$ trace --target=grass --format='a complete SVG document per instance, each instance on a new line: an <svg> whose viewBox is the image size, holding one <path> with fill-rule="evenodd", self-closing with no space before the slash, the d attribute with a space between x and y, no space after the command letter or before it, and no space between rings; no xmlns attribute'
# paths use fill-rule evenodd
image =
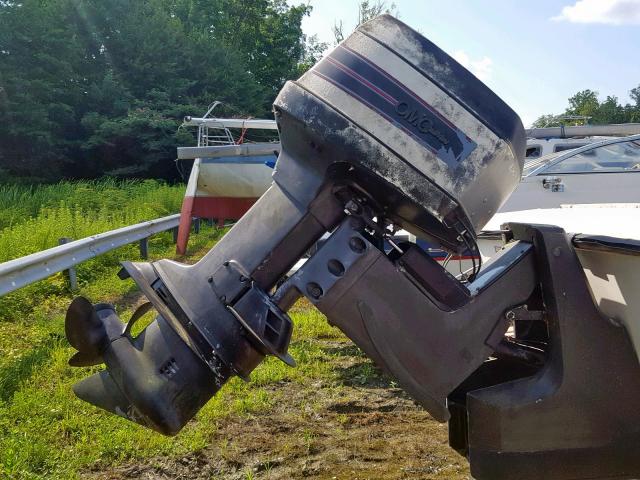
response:
<svg viewBox="0 0 640 480"><path fill-rule="evenodd" d="M143 181L106 179L97 181L62 182L49 185L40 185L0 184L0 230L20 224L30 219L36 218L44 210L55 210L62 204L82 212L123 212L126 205L134 204L137 208L146 207L147 212L161 216L179 211L184 190L181 186L174 187L152 180Z"/></svg>
<svg viewBox="0 0 640 480"><path fill-rule="evenodd" d="M78 266L79 292L69 292L63 275L59 274L0 298L0 478L79 478L84 470L100 468L129 460L165 455L178 455L199 450L207 445L220 420L230 415L247 416L273 407L280 399L273 385L283 382L306 382L310 378L335 378L327 360L329 354L311 340L315 338L339 338L342 334L327 324L322 315L303 305L291 311L296 326L290 352L299 365L293 369L271 357L253 372L251 384L234 378L200 412L178 437L167 438L81 402L72 394L71 385L99 368L70 368L66 362L74 352L64 337L64 311L75 294L83 295L94 301L111 301L125 319L130 313L135 290L132 280L120 281L116 275L121 260L140 258L136 246L126 246ZM43 187L0 187L0 203L6 210L0 220L0 262L56 245L62 235L77 238L178 211L183 189L154 182L109 182L66 183ZM206 226L198 235L192 235L187 261L196 259L212 246L222 233ZM171 235L167 233L154 236L148 244L151 259L175 256Z"/></svg>
<svg viewBox="0 0 640 480"><path fill-rule="evenodd" d="M77 478L84 469L105 467L112 464L154 456L180 455L206 447L220 420L231 415L245 417L257 412L267 410L280 400L278 393L268 387L284 382L305 382L310 378L333 378L326 353L310 340L319 331L324 338L341 336L318 314L310 310L292 313L296 328L290 352L298 362L298 368L291 368L274 358L269 358L253 372L250 384L235 377L200 411L196 418L176 438L167 438L95 408L75 398L71 390L71 385L96 369L72 369L66 364L73 351L61 337L47 337L23 356L0 370L0 391L3 397L0 401L0 477L21 478ZM60 333L63 328L63 315L55 315L48 328Z"/></svg>
<svg viewBox="0 0 640 480"><path fill-rule="evenodd" d="M58 245L60 237L78 239L124 226L164 216L179 211L184 190L183 186L171 186L154 181L122 181L106 180L102 182L63 183L37 187L0 185L0 262L20 257ZM13 321L31 313L36 308L46 311L47 305L56 306L57 298L68 294L62 273L0 298L0 321ZM77 268L79 285L86 287L93 285L102 288L100 280L120 258L137 258L137 245L130 245L82 264ZM150 238L150 250L162 252L172 252L170 232Z"/></svg>

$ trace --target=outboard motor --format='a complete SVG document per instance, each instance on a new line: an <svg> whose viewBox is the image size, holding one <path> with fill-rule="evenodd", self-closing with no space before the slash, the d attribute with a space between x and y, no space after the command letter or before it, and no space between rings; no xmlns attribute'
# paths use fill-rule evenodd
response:
<svg viewBox="0 0 640 480"><path fill-rule="evenodd" d="M417 246L393 243L392 235L400 227L451 252L471 251L478 258L476 232L489 220L520 181L526 137L519 117L480 81L440 49L396 19L385 15L366 23L297 81L287 83L273 104L283 145L269 190L202 260L192 266L166 260L149 263L124 263L123 276L130 276L150 301L125 326L109 305L92 305L84 299L75 299L67 313L67 337L78 352L70 361L75 367L104 363L107 367L73 387L79 398L165 434L176 434L233 374L246 379L267 354L294 365L287 351L293 325L286 311L301 295L306 297L439 421L450 421L450 444L470 459L474 478L588 478L640 474L640 457L637 453L639 410L623 400L640 398L640 372L625 332L603 321L594 307L570 241L559 228L510 225L510 243L480 271L480 261L465 280L455 278ZM152 306L158 317L136 338L131 335L131 325ZM327 232L331 235L293 276L285 279L290 268ZM605 389L585 378L583 364L596 381L610 369L621 381L601 382ZM595 338L606 344L589 351ZM515 324L515 335L504 335ZM385 240L394 247L386 254Z"/></svg>

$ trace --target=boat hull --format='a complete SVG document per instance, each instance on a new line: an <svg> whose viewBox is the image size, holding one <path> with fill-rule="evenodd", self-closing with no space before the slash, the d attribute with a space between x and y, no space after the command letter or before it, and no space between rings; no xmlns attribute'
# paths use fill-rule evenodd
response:
<svg viewBox="0 0 640 480"><path fill-rule="evenodd" d="M182 206L177 242L177 253L185 254L189 236L191 221L193 217L213 219L221 226L228 220L236 220L242 217L268 188L272 181L272 166L276 159L276 155L250 155L241 156L195 159L190 176Z"/></svg>

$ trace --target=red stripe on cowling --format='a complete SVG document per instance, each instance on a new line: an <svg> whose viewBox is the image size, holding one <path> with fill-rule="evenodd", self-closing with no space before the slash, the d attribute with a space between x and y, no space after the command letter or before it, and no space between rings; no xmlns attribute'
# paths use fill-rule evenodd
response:
<svg viewBox="0 0 640 480"><path fill-rule="evenodd" d="M314 74L327 81L357 99L362 103L366 105L371 109L375 111L384 118L395 126L400 129L413 138L432 152L437 155L437 150L411 131L396 121L384 112L348 88L325 75L315 70L311 70Z"/></svg>
<svg viewBox="0 0 640 480"><path fill-rule="evenodd" d="M459 128L445 117L438 111L433 108L433 107L405 85L399 82L398 80L391 76L384 70L380 68L365 57L345 45L341 45L337 48L341 48L349 52L358 57L372 68L378 71L382 75L392 82L411 96L422 105L429 110L441 120L448 125L455 131L460 131Z"/></svg>
<svg viewBox="0 0 640 480"><path fill-rule="evenodd" d="M353 70L340 62L330 57L327 57L327 60L342 71L373 91L386 100L394 106L396 106L399 102L394 98L390 95L379 88L370 82Z"/></svg>

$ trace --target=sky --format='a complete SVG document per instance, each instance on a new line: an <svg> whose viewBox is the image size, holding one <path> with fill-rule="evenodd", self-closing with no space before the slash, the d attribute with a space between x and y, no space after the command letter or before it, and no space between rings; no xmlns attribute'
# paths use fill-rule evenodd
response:
<svg viewBox="0 0 640 480"><path fill-rule="evenodd" d="M568 105L567 99L580 90L591 89L599 92L601 99L614 94L624 104L630 101L628 91L640 84L640 0L394 0L385 2L396 5L399 19L421 33L473 72L517 112L527 127L542 114L562 113ZM314 11L302 22L305 34L318 36L320 40L334 44L332 25L342 20L346 34L356 26L359 0L299 0L290 3L309 3Z"/></svg>

